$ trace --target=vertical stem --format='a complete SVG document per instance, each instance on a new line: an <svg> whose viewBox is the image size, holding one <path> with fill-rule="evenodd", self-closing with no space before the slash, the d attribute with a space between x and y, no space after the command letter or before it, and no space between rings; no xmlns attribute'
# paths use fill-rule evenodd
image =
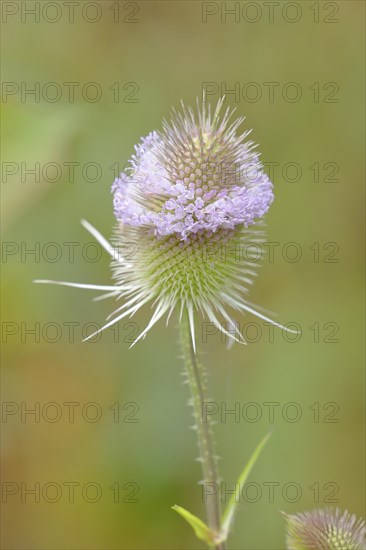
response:
<svg viewBox="0 0 366 550"><path fill-rule="evenodd" d="M180 324L180 336L187 379L191 393L191 400L197 433L198 444L203 475L203 484L212 485L214 492L206 495L206 507L207 521L208 525L212 531L219 533L221 526L221 515L219 491L219 482L217 465L214 450L211 426L209 419L203 421L203 405L205 401L205 393L204 372L194 351L191 333L189 325L188 313ZM215 546L216 550L226 550L226 544L222 542Z"/></svg>

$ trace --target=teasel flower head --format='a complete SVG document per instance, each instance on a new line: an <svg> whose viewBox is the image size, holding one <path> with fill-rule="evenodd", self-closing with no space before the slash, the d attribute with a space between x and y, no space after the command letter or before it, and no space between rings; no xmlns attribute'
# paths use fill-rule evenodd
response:
<svg viewBox="0 0 366 550"><path fill-rule="evenodd" d="M183 105L179 113L173 110L170 121L164 121L162 130L152 132L138 144L126 170L113 183L114 211L117 223L113 239L113 248L89 223L83 222L86 227L113 256L112 267L115 286L105 287L107 294L123 300L122 305L113 312L109 321L101 330L134 313L147 303L152 303L153 312L150 322L138 338L144 337L149 329L164 315L169 319L174 310L178 309L181 318L183 311L188 311L192 336L194 342L194 316L197 311L235 341L243 341L240 331L224 328L235 326L227 309L252 313L279 326L254 308L245 298L256 273L258 248L252 247L263 240L262 220L273 200L272 184L264 171L254 144L247 139L249 132L238 132L244 118L233 119L233 112L229 108L223 111L223 98L213 111L203 103L196 113ZM87 288L104 288L98 285L77 285ZM129 258L123 257L126 250L134 253Z"/></svg>
<svg viewBox="0 0 366 550"><path fill-rule="evenodd" d="M343 512L338 509L318 509L307 512L293 515L283 514L287 522L287 537L286 542L288 550L365 550L365 538L366 532L365 521L357 518L346 511Z"/></svg>

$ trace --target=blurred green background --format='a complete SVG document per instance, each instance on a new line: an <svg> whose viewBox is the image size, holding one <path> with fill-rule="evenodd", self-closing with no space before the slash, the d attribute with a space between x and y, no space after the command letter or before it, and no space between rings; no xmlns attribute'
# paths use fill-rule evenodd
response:
<svg viewBox="0 0 366 550"><path fill-rule="evenodd" d="M301 12L282 1L270 23L267 3L240 2L238 21L222 12L221 3L181 2L80 2L70 23L65 2L56 2L61 14L51 6L37 20L23 11L35 2L3 2L3 136L3 239L3 398L5 410L2 421L3 547L10 549L120 549L203 548L187 525L169 508L177 503L204 517L195 435L188 427L192 422L177 349L176 319L167 327L161 321L138 346L129 350L128 334L144 327L151 313L147 307L132 320L136 325L121 324L119 334L109 329L97 342L81 343L89 322L101 324L115 305L109 300L93 303L94 292L31 284L36 277L110 285L109 257L105 254L93 261L92 239L78 223L84 217L109 237L114 223L110 190L117 162L123 168L140 137L161 126L161 121L182 98L188 105L201 96L203 82L213 82L230 90L238 81L242 96L227 95L227 104L236 107L260 148L263 162L278 162L274 177L276 199L267 218L267 240L278 243L273 261L266 257L251 295L251 301L275 312L282 323L296 322L303 334L292 344L278 329L270 342L267 327L250 316L238 320L243 326L252 321L261 336L257 342L227 350L219 335L210 336L201 346L209 372L210 396L221 409L240 406L241 418L216 416L217 447L222 473L229 490L257 442L272 428L274 433L252 474L246 498L242 498L230 544L233 549L283 549L285 527L279 511L294 512L333 504L362 516L364 499L363 292L362 230L363 226L363 31L364 3L350 2L297 2ZM295 82L302 95L296 103L282 97L287 83ZM293 253L286 243L295 242L302 255L297 262L286 261L281 252ZM39 423L32 415L21 416L22 407L40 407ZM40 484L40 502L20 490ZM102 97L93 103L93 87L80 91L89 82L96 82ZM40 181L24 171L37 163L41 166ZM23 94L22 88L40 86L40 98ZM69 101L66 82L76 82L74 101ZM267 82L277 82L273 101L269 101ZM70 423L67 402L75 402L75 421ZM277 402L273 423L269 417L267 402ZM287 163L297 163L301 170L300 179L295 177ZM76 482L74 502L70 502L67 483ZM71 262L66 243L75 243L75 259ZM120 422L114 422L116 402L120 405ZM96 175L89 163L98 163L101 173ZM69 337L70 323L75 323L74 341ZM66 163L76 163L72 179ZM95 490L90 481L103 492L98 502ZM118 502L111 486L120 485ZM270 498L268 482L274 484L274 498ZM49 101L60 87L60 100ZM134 503L125 501L138 488ZM203 23L202 10L213 12ZM250 101L258 88L263 97ZM297 423L288 420L296 414L302 414ZM26 248L39 250L33 255L25 254ZM98 410L102 418L90 421ZM35 326L36 336L26 332ZM209 97L216 103L219 92ZM59 88L45 86L53 81ZM118 81L120 94L115 103Z"/></svg>

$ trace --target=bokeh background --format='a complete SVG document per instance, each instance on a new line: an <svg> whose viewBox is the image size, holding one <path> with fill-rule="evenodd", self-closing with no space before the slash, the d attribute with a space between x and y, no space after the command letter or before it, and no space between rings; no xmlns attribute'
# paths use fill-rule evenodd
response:
<svg viewBox="0 0 366 550"><path fill-rule="evenodd" d="M250 477L252 484L240 504L230 546L234 549L284 549L284 522L279 511L293 512L334 505L363 516L364 489L363 302L363 195L364 107L363 1L297 2L295 8L282 1L271 23L265 2L238 2L240 15L225 17L221 3L147 1L76 3L73 23L63 2L52 3L37 20L23 11L35 2L3 2L3 82L3 179L3 358L2 479L3 485L2 544L5 549L122 549L203 548L187 525L170 508L177 503L204 517L194 432L177 349L176 318L167 329L161 321L137 347L129 349L129 335L143 329L151 314L147 307L132 320L134 325L121 324L118 332L109 330L95 342L82 343L83 332L102 322L115 305L110 301L92 302L95 292L31 284L38 278L109 284L111 280L107 254L96 257L91 238L79 223L84 217L109 237L114 223L110 190L117 164L122 170L140 137L161 126L161 121L182 98L189 105L202 95L203 82L216 83L218 91L209 96L214 104L225 89L232 90L236 82L247 91L238 98L228 93L227 105L235 106L260 146L263 161L279 163L274 176L276 199L267 218L267 240L278 243L273 261L266 256L251 294L252 302L274 311L282 323L296 322L303 330L297 342L289 342L280 329L269 340L267 327L251 316L239 319L242 328L253 322L248 338L259 341L228 350L217 333L200 345L209 373L210 395L221 411L240 406L241 417L216 415L217 444L222 474L229 490L258 441L271 429L274 434ZM89 82L97 83L102 93L99 101L87 99L79 92ZM302 96L294 103L281 94L288 82L295 82ZM62 88L61 99L52 102L53 87L43 87L52 81ZM294 251L287 243L295 241L302 254L298 261L287 261ZM74 102L68 99L66 82L77 83ZM25 172L37 162L42 170L39 179ZM269 101L267 82L278 82L273 100ZM41 96L24 95L24 89L40 86ZM277 402L273 423L269 418L267 402ZM75 402L75 422L70 422L67 403ZM23 410L40 407L39 421ZM40 498L24 493L39 483ZM68 487L75 481L75 502L70 502ZM97 175L88 163L98 163L101 172ZM115 423L116 404L120 403L120 421ZM274 498L270 498L268 482L275 484ZM71 179L67 163L77 163ZM300 178L288 165L300 165ZM69 243L74 243L75 257L71 261ZM204 23L202 9L213 12ZM95 489L95 484L103 492L98 502ZM75 327L74 338L69 338L71 322ZM255 88L263 96L253 102ZM101 418L91 421L98 410Z"/></svg>

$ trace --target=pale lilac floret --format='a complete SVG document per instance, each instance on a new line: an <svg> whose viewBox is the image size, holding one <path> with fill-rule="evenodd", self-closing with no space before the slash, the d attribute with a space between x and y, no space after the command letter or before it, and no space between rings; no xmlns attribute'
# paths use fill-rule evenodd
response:
<svg viewBox="0 0 366 550"><path fill-rule="evenodd" d="M172 127L170 136L165 127L165 135L154 132L142 139L130 161L129 174L123 173L115 181L112 188L114 195L114 210L117 220L125 225L147 227L157 238L175 234L182 240L186 240L190 235L207 231L216 232L219 228L232 229L239 225L246 227L254 223L267 212L273 199L272 184L262 168L257 154L252 150L251 143L242 143L243 136L237 138L230 134L228 139L222 127L222 136L217 128L207 128L210 121L205 121L206 128L199 128L191 122L190 136L183 132L177 136L177 127ZM224 160L230 155L232 166L225 167ZM211 162L210 148L216 147L213 156L215 162ZM222 143L217 136L222 137Z"/></svg>

